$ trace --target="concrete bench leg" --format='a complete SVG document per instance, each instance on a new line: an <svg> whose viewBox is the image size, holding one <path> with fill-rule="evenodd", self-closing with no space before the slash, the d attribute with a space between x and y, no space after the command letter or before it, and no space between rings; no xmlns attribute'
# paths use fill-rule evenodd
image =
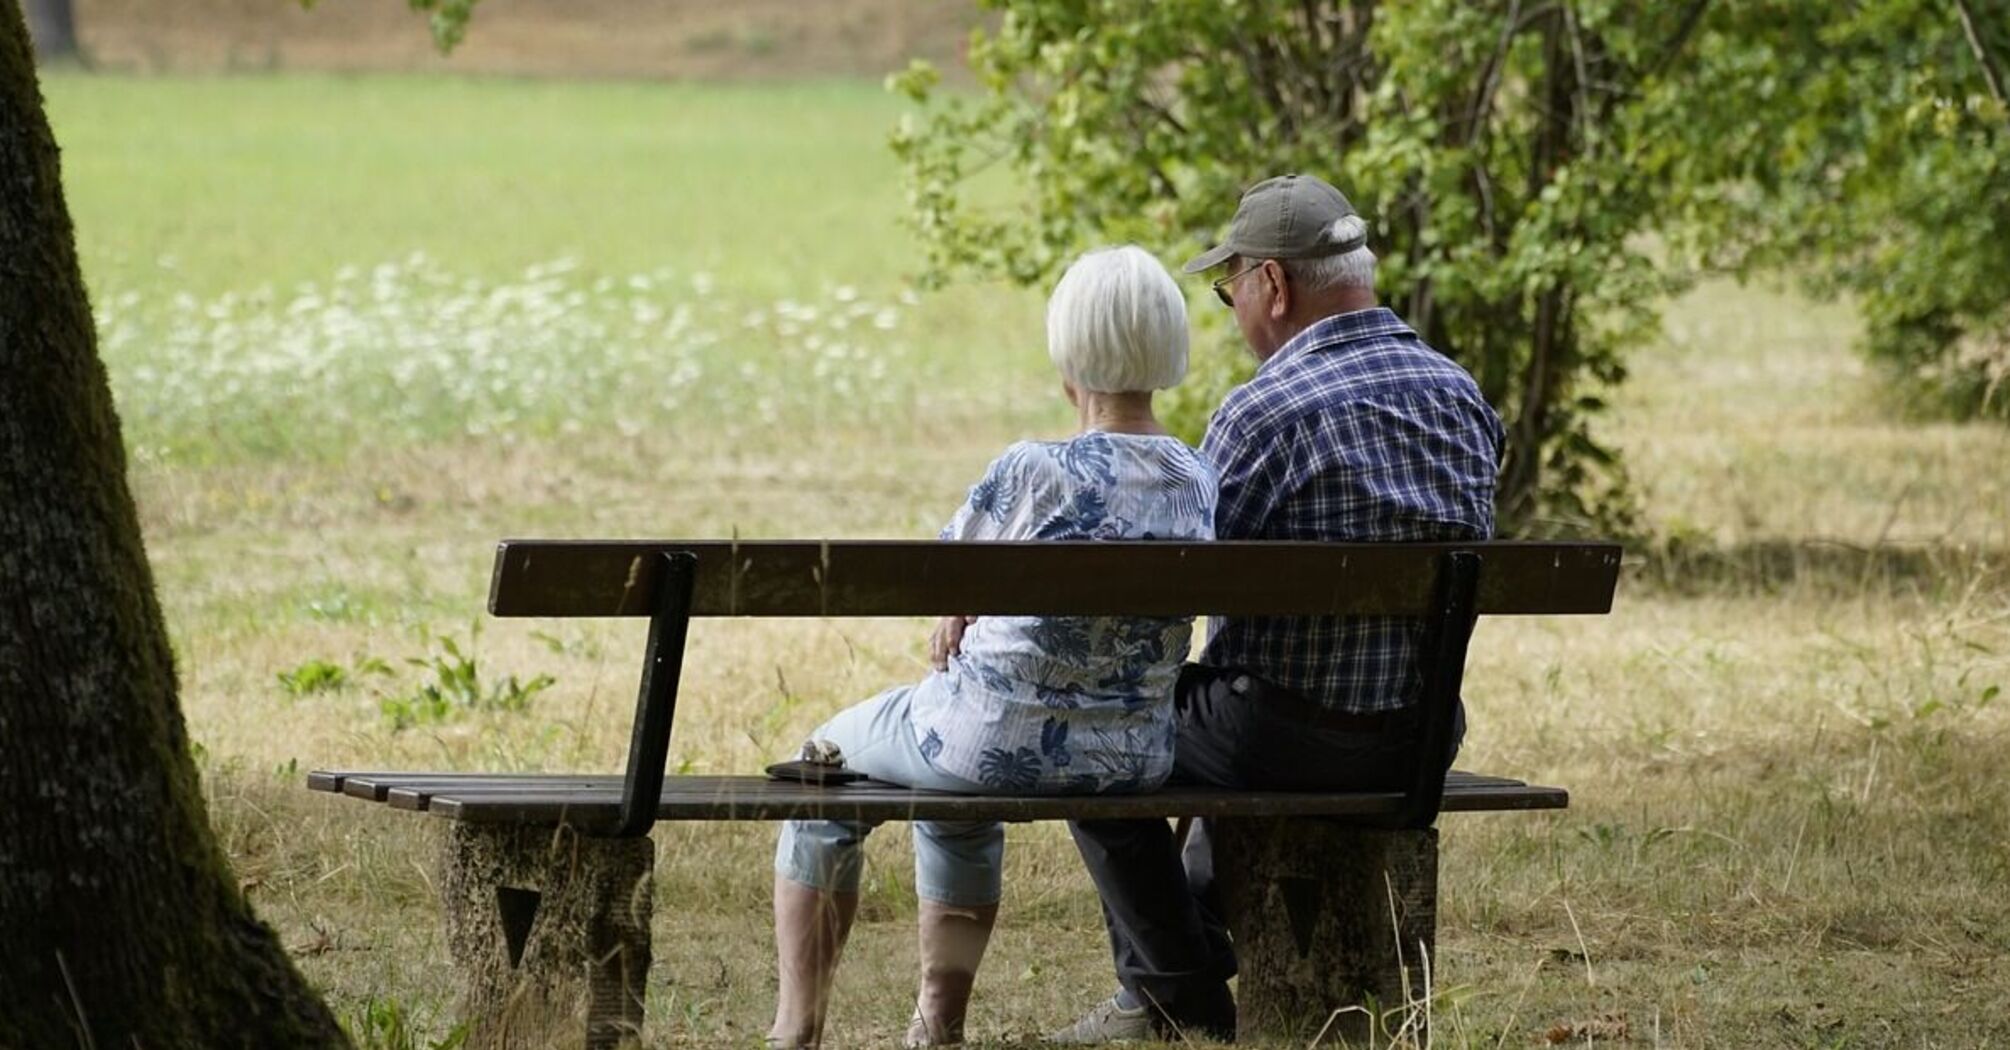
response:
<svg viewBox="0 0 2010 1050"><path fill-rule="evenodd" d="M651 959L653 843L648 839L599 839L584 837L569 828L488 826L454 822L446 837L439 878L449 950L462 987L461 1015L470 1027L469 1050L529 1050L556 1047L608 1050L637 1043L642 1026L645 982Z"/></svg>
<svg viewBox="0 0 2010 1050"><path fill-rule="evenodd" d="M1422 1004L1429 991L1426 966L1434 970L1437 879L1437 830L1389 831L1355 828L1316 819L1241 819L1217 821L1214 841L1217 875L1239 961L1239 1034L1244 1040L1289 1039L1302 1046L1333 1020L1322 1044L1368 1040L1373 1031L1378 1045L1407 1026L1416 1045L1425 1045Z"/></svg>

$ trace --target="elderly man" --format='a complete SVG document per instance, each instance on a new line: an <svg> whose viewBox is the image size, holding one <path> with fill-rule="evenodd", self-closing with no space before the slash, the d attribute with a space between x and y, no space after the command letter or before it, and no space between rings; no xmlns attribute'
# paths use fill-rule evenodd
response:
<svg viewBox="0 0 2010 1050"><path fill-rule="evenodd" d="M1427 344L1393 312L1376 304L1374 255L1366 246L1366 225L1339 190L1312 176L1287 175L1262 182L1243 195L1224 243L1186 263L1189 274L1224 267L1212 290L1230 308L1259 366L1255 377L1229 394L1212 419L1201 450L1219 472L1217 538L1348 542L1483 539L1492 534L1495 481L1504 428L1468 373ZM1200 662L1184 668L1176 686L1177 751L1173 781L1261 789L1340 790L1398 786L1414 759L1420 628L1413 620L1381 617L1265 617L1216 620ZM1232 1039L1236 1010L1226 983L1237 966L1229 938L1210 901L1213 867L1205 821L1197 824L1182 853L1165 820L1079 821L1071 829L1100 892L1121 989L1052 1040L1075 1044L1166 1037L1178 1029Z"/></svg>

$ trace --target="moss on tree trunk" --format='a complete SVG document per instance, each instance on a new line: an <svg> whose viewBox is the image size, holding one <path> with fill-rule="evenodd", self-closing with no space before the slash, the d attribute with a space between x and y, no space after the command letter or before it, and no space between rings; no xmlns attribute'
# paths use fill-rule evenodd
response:
<svg viewBox="0 0 2010 1050"><path fill-rule="evenodd" d="M0 800L0 926L7 940L0 962L0 1046L305 1047L346 1045L345 1036L240 894L207 822L178 701L173 663L125 472L124 450L92 323L59 179L58 153L45 115L19 0L0 0Z"/></svg>

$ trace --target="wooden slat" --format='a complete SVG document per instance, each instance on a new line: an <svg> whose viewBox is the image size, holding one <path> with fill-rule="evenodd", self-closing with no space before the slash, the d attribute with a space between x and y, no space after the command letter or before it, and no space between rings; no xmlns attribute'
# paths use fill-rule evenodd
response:
<svg viewBox="0 0 2010 1050"><path fill-rule="evenodd" d="M374 802L389 802L392 792L431 791L441 788L482 786L490 783L511 785L514 790L541 789L576 783L620 785L622 777L618 774L554 774L532 773L518 774L420 771L317 771L307 773L308 790L341 794Z"/></svg>
<svg viewBox="0 0 2010 1050"><path fill-rule="evenodd" d="M667 797L657 811L659 820L760 820L801 819L909 820L917 819L1014 821L1156 817L1310 816L1365 817L1394 813L1402 801L1399 793L1334 795L1267 793L1260 796L1194 788L1135 796L1094 796L1062 798L935 796L901 790L872 797L855 795L736 797L699 800ZM453 819L495 823L555 824L561 820L589 829L604 827L617 819L618 792L559 795L438 795L431 800L430 812ZM1528 787L1517 789L1477 789L1446 794L1442 811L1452 812L1563 808L1568 796L1560 790Z"/></svg>
<svg viewBox="0 0 2010 1050"><path fill-rule="evenodd" d="M478 785L485 781L514 784L518 790L539 790L558 787L577 782L620 785L620 775L565 774L468 774L464 773L355 772L346 774L339 789L345 795L384 803L393 789L436 788Z"/></svg>
<svg viewBox="0 0 2010 1050"><path fill-rule="evenodd" d="M309 772L307 779L307 787L312 791L339 793L342 789L345 778L349 775L348 771L322 771L318 770Z"/></svg>
<svg viewBox="0 0 2010 1050"><path fill-rule="evenodd" d="M972 614L1159 615L1417 614L1423 611L1440 557L1449 549L1477 549L1484 558L1478 607L1481 614L1598 614L1610 611L1622 553L1614 544L1544 543L1408 544L1077 542L952 543L927 541L576 541L508 540L498 545L488 608L496 616L645 616L660 551L691 551L699 560L693 615L790 617Z"/></svg>
<svg viewBox="0 0 2010 1050"><path fill-rule="evenodd" d="M394 808L423 809L425 800L443 792L458 795L592 792L622 785L621 774L563 773L503 773L443 771L313 771L307 775L310 790L340 792L359 799L391 804ZM769 784L793 790L792 782L743 775L739 776L680 776L667 779L664 791L666 797L716 796L722 791L731 794L744 793L753 784ZM1447 775L1447 784L1463 789L1498 787L1517 788L1525 786L1521 780L1454 770ZM858 789L869 791L908 790L867 780Z"/></svg>
<svg viewBox="0 0 2010 1050"><path fill-rule="evenodd" d="M556 794L584 791L619 791L624 779L618 774L602 775L554 776L531 782L526 778L499 776L467 776L451 779L414 780L390 783L386 792L377 799L396 809L419 811L427 809L431 799L440 794L463 796L474 794L516 794L528 791Z"/></svg>
<svg viewBox="0 0 2010 1050"><path fill-rule="evenodd" d="M1258 792L1178 787L1141 795L1018 797L954 795L869 783L836 788L819 788L760 777L685 776L666 780L658 818L665 820L769 820L816 817L865 820L964 819L1028 820L1160 816L1372 816L1394 812L1401 799L1396 792L1332 793ZM370 782L354 796L388 802L396 808L423 809L454 819L496 823L556 824L561 820L590 829L609 825L618 810L620 778L609 776L390 773L350 773L346 780ZM1445 812L1563 808L1569 799L1562 789L1532 786L1511 779L1456 772L1447 777Z"/></svg>
<svg viewBox="0 0 2010 1050"><path fill-rule="evenodd" d="M495 799L542 799L555 805L572 804L597 807L609 799L619 799L619 785L571 782L531 787L523 785L477 785L393 786L381 800L394 810L425 811L438 799L453 799L458 806ZM749 801L765 806L769 798L736 794L701 798L685 795L666 795L666 803L690 815L684 819L735 819L724 814ZM1527 791L1527 786L1517 781L1497 784L1473 784L1461 790L1477 798L1490 792L1517 794ZM696 815L707 807L716 808L722 815L716 818ZM902 787L888 790L886 798L897 792L904 796L918 794ZM740 819L773 819L754 814ZM881 796L875 795L870 799L876 803ZM970 796L952 796L960 800Z"/></svg>

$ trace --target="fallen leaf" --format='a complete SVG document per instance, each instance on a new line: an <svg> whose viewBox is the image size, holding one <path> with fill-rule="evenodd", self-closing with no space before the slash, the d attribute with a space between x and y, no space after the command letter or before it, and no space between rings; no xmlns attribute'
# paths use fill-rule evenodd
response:
<svg viewBox="0 0 2010 1050"><path fill-rule="evenodd" d="M1589 1020L1573 1022L1560 1022L1551 1026L1544 1034L1544 1041L1551 1046L1592 1041L1617 1041L1630 1039L1630 1022L1623 1013L1609 1013Z"/></svg>

